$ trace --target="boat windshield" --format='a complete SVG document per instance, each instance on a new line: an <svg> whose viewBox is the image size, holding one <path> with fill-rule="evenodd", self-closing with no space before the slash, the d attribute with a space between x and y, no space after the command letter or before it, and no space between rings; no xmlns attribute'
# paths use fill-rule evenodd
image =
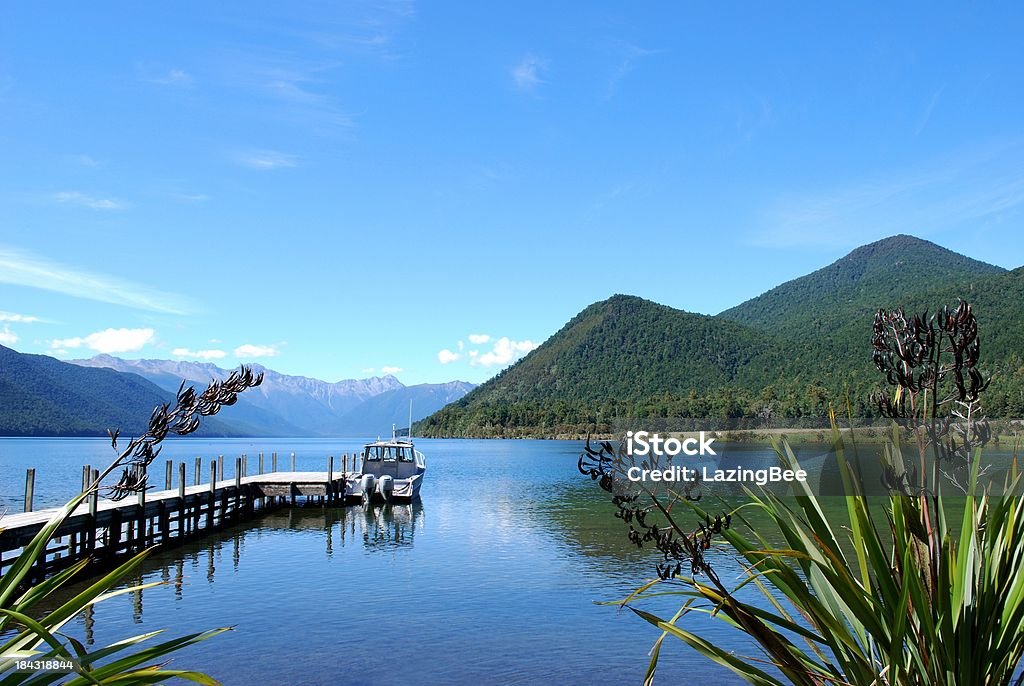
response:
<svg viewBox="0 0 1024 686"><path fill-rule="evenodd" d="M368 462L413 462L415 458L412 447L389 445L367 445L364 454L364 460Z"/></svg>

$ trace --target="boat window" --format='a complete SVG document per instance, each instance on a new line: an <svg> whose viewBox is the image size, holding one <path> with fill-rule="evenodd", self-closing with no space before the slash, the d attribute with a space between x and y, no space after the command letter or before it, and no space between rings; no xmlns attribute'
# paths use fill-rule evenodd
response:
<svg viewBox="0 0 1024 686"><path fill-rule="evenodd" d="M381 457L378 446L367 446L365 450L364 461L380 461Z"/></svg>
<svg viewBox="0 0 1024 686"><path fill-rule="evenodd" d="M399 461L404 462L413 462L414 460L413 454L411 449L399 448L399 452L398 457Z"/></svg>

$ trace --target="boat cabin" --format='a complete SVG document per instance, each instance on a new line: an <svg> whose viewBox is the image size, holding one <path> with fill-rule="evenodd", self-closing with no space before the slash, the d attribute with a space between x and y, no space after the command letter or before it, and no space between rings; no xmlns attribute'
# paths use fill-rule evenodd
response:
<svg viewBox="0 0 1024 686"><path fill-rule="evenodd" d="M396 479L407 479L423 472L425 468L425 463L422 453L416 450L410 442L404 441L390 440L367 444L364 449L362 471L366 474L372 474L378 477L388 475Z"/></svg>

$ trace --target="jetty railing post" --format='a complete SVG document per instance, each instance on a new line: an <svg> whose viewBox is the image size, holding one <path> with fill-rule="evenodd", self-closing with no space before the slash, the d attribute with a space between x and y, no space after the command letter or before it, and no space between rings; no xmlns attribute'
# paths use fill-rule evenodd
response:
<svg viewBox="0 0 1024 686"><path fill-rule="evenodd" d="M34 489L35 473L35 468L28 468L26 472L26 478L24 502L24 512L33 512Z"/></svg>
<svg viewBox="0 0 1024 686"><path fill-rule="evenodd" d="M277 453L275 450L272 454L272 472L276 472L277 470Z"/></svg>
<svg viewBox="0 0 1024 686"><path fill-rule="evenodd" d="M207 517L207 530L213 531L216 501L217 464L217 460L211 460L210 467L209 502Z"/></svg>
<svg viewBox="0 0 1024 686"><path fill-rule="evenodd" d="M137 521L138 534L137 538L141 546L145 546L147 537L146 533L147 523L145 514L147 485L146 481L147 473L147 467L144 463L137 467L139 472L139 476L141 487L137 495L138 514Z"/></svg>
<svg viewBox="0 0 1024 686"><path fill-rule="evenodd" d="M224 457L222 454L217 457L218 467L218 473L221 479L224 479L226 474L224 466Z"/></svg>
<svg viewBox="0 0 1024 686"><path fill-rule="evenodd" d="M258 474L262 475L264 472L264 456L262 451L260 451L258 461Z"/></svg>
<svg viewBox="0 0 1024 686"><path fill-rule="evenodd" d="M195 466L194 485L201 485L201 473L202 459L198 455L195 459Z"/></svg>
<svg viewBox="0 0 1024 686"><path fill-rule="evenodd" d="M296 469L296 462L295 453L291 451L291 470L293 473Z"/></svg>
<svg viewBox="0 0 1024 686"><path fill-rule="evenodd" d="M242 457L236 458L235 475L235 502L233 516L237 518L239 515L239 510L241 502L241 481Z"/></svg>
<svg viewBox="0 0 1024 686"><path fill-rule="evenodd" d="M172 478L173 474L173 460L166 460L165 490L169 491L172 490L173 486Z"/></svg>
<svg viewBox="0 0 1024 686"><path fill-rule="evenodd" d="M90 522L88 532L87 548L90 553L95 549L96 531L96 517L98 506L98 493L99 483L89 495L89 508ZM90 473L89 484L92 485L99 480L99 469L90 469Z"/></svg>
<svg viewBox="0 0 1024 686"><path fill-rule="evenodd" d="M178 483L179 510L178 523L178 534L179 538L185 538L187 522L185 501L186 491L186 466L184 462L178 464L178 474L179 478Z"/></svg>
<svg viewBox="0 0 1024 686"><path fill-rule="evenodd" d="M333 482L334 460L333 454L328 457L327 486L325 494L325 504L328 502L333 501Z"/></svg>
<svg viewBox="0 0 1024 686"><path fill-rule="evenodd" d="M242 475L243 477L247 476L247 454L243 453L242 456Z"/></svg>

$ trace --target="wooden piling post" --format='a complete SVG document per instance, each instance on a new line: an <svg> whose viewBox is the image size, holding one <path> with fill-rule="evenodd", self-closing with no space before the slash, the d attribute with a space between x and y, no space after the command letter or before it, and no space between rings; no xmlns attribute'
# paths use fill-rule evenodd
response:
<svg viewBox="0 0 1024 686"><path fill-rule="evenodd" d="M24 512L32 512L33 510L35 472L36 472L35 468L28 468L26 472L26 479L24 501Z"/></svg>
<svg viewBox="0 0 1024 686"><path fill-rule="evenodd" d="M137 508L138 510L135 524L138 529L137 539L143 548L146 544L146 526L147 524L145 515L146 499L146 486L147 468L144 463L136 467L141 486L137 496Z"/></svg>
<svg viewBox="0 0 1024 686"><path fill-rule="evenodd" d="M120 509L115 509L111 514L111 520L107 532L107 536L104 553L106 557L112 557L116 556L121 545L122 525ZM131 523L129 523L129 533L131 530ZM131 536L129 536L129 543L131 540ZM128 553L132 552L129 548Z"/></svg>
<svg viewBox="0 0 1024 686"><path fill-rule="evenodd" d="M243 477L247 476L247 454L243 453L242 456L242 475Z"/></svg>
<svg viewBox="0 0 1024 686"><path fill-rule="evenodd" d="M325 502L329 502L333 500L333 485L334 458L331 454L328 459L327 481Z"/></svg>
<svg viewBox="0 0 1024 686"><path fill-rule="evenodd" d="M277 469L277 453L275 450L272 454L272 466L271 471L276 473Z"/></svg>
<svg viewBox="0 0 1024 686"><path fill-rule="evenodd" d="M210 468L209 503L207 514L207 530L212 531L214 524L214 520L216 501L217 462L211 459Z"/></svg>
<svg viewBox="0 0 1024 686"><path fill-rule="evenodd" d="M172 480L173 470L173 460L166 460L165 488L168 491L172 490L173 486Z"/></svg>
<svg viewBox="0 0 1024 686"><path fill-rule="evenodd" d="M186 466L184 462L180 462L178 466L179 479L178 484L179 509L178 518L178 536L183 539L186 534L187 519L185 515L186 477Z"/></svg>
<svg viewBox="0 0 1024 686"><path fill-rule="evenodd" d="M197 456L195 459L194 482L194 485L201 485L201 457Z"/></svg>
<svg viewBox="0 0 1024 686"><path fill-rule="evenodd" d="M260 450L258 460L258 474L262 475L264 472L264 456L262 451Z"/></svg>
<svg viewBox="0 0 1024 686"><path fill-rule="evenodd" d="M161 543L165 544L169 543L170 537L170 510L167 500L162 500L159 505L159 523Z"/></svg>
<svg viewBox="0 0 1024 686"><path fill-rule="evenodd" d="M292 472L296 471L296 460L295 453L291 451L291 470Z"/></svg>
<svg viewBox="0 0 1024 686"><path fill-rule="evenodd" d="M241 503L241 481L242 457L236 458L235 479L235 499L233 516L237 518L239 515L239 511Z"/></svg>
<svg viewBox="0 0 1024 686"><path fill-rule="evenodd" d="M96 517L98 506L98 483L95 489L91 492L88 499L89 503L89 508L90 522L87 535L87 549L90 555L95 548L96 536ZM89 481L90 485L94 484L99 478L99 470L95 469L90 469L90 476Z"/></svg>
<svg viewBox="0 0 1024 686"><path fill-rule="evenodd" d="M221 479L225 479L226 475L224 464L224 457L222 454L218 456L217 460L218 464L218 473Z"/></svg>

